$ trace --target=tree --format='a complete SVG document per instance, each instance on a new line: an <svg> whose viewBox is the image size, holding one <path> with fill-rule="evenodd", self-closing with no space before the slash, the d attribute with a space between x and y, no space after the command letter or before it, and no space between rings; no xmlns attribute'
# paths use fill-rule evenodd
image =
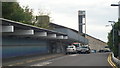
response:
<svg viewBox="0 0 120 68"><path fill-rule="evenodd" d="M15 2L3 2L2 5L2 17L8 19L20 22L28 24L32 24L32 19L34 18L33 14L33 10L31 8L30 10L28 6L27 6L24 8L20 7L19 3Z"/></svg>
<svg viewBox="0 0 120 68"><path fill-rule="evenodd" d="M108 44L110 48L113 52L116 57L118 56L118 46L120 42L120 36L118 34L118 30L120 30L120 18L119 21L114 24L114 47L113 44L113 34L112 36L113 32L112 34L113 30L113 28L108 35Z"/></svg>
<svg viewBox="0 0 120 68"><path fill-rule="evenodd" d="M37 15L38 17L42 15L44 17L40 17L43 19L38 21L40 22L35 21L35 17L37 17L33 15L33 10L28 7L30 6L24 6L23 8L18 4L20 3L14 2L3 2L2 5L2 17L8 19L20 22L27 24L28 24L40 27L48 29L50 29L49 24L49 15L51 14L44 11L43 10L39 11L39 15ZM48 16L47 19L47 21L45 20L46 16ZM42 18L45 17L44 19ZM42 25L41 23L42 21Z"/></svg>

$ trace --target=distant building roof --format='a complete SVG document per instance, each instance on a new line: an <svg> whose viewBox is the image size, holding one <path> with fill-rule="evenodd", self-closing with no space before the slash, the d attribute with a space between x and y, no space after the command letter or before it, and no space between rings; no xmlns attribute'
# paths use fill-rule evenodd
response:
<svg viewBox="0 0 120 68"><path fill-rule="evenodd" d="M58 27L67 28L77 33L78 33L78 31L74 29L67 27L60 25L52 23L50 23L50 26L53 26L57 28Z"/></svg>
<svg viewBox="0 0 120 68"><path fill-rule="evenodd" d="M88 44L88 39L81 35L77 30L73 29L63 26L57 24L51 23L50 24L50 25L53 29L54 30L62 32L67 34L69 38L76 40L75 42L79 42L83 44Z"/></svg>
<svg viewBox="0 0 120 68"><path fill-rule="evenodd" d="M60 25L52 23L50 23L50 26L53 26L57 28L57 27L60 28L58 27L67 28L77 33L78 33L78 31L74 29L67 27ZM103 41L94 37L87 34L86 35L95 39L104 43L107 43Z"/></svg>

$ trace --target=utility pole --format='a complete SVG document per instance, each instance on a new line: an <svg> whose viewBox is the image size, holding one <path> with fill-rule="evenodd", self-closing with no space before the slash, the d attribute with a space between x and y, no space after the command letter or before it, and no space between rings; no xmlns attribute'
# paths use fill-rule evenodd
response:
<svg viewBox="0 0 120 68"><path fill-rule="evenodd" d="M120 2L119 0L118 4L111 4L111 6L118 6L118 17L120 20Z"/></svg>
<svg viewBox="0 0 120 68"><path fill-rule="evenodd" d="M117 50L119 50L118 55L120 61L120 41L118 45L119 49ZM120 36L120 29L118 32L118 36ZM119 28L120 28L120 27L119 26Z"/></svg>
<svg viewBox="0 0 120 68"><path fill-rule="evenodd" d="M120 2L119 0L118 4L111 4L111 6L118 6L118 20L119 18L118 22L120 19ZM118 56L119 54L119 60L120 58L120 43L119 41L118 48L119 46L118 52L119 50ZM119 32L120 30L118 30L118 34L120 37Z"/></svg>

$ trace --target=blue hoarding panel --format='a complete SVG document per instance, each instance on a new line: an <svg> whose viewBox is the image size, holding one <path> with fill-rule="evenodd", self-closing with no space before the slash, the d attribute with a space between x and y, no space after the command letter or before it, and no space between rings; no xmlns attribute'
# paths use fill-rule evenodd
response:
<svg viewBox="0 0 120 68"><path fill-rule="evenodd" d="M13 57L20 56L30 55L37 54L48 53L48 51L47 46L3 46L2 51L2 57L5 58Z"/></svg>

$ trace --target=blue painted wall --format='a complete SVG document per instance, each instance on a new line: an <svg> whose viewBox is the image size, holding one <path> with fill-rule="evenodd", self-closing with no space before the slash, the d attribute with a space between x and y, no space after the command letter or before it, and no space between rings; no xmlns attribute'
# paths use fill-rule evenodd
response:
<svg viewBox="0 0 120 68"><path fill-rule="evenodd" d="M4 58L8 58L12 57L21 56L29 55L38 54L47 53L48 51L47 52L47 47L45 46L3 46L3 50L2 53L3 51L2 56Z"/></svg>
<svg viewBox="0 0 120 68"><path fill-rule="evenodd" d="M3 43L2 50L2 56L3 58L7 58L19 56L31 55L38 54L48 53L49 52L48 43L48 42L44 40L30 39L20 38L16 38L4 37L2 41L3 41L2 45Z"/></svg>

